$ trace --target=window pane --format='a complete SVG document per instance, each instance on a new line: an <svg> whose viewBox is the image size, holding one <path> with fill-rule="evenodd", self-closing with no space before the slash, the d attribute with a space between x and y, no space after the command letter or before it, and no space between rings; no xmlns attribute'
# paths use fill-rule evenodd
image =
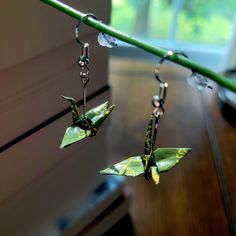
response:
<svg viewBox="0 0 236 236"><path fill-rule="evenodd" d="M134 21L135 13L135 9L133 5L131 0L112 0L112 8L111 25L117 29L124 32L125 33L131 33L132 31Z"/></svg>
<svg viewBox="0 0 236 236"><path fill-rule="evenodd" d="M236 8L236 0L225 0L227 1L211 0L204 1L202 0L112 0L112 14L111 25L115 28L128 34L148 39L165 40L169 42L173 42L203 44L218 46L222 46L226 45L230 35L234 16Z"/></svg>
<svg viewBox="0 0 236 236"><path fill-rule="evenodd" d="M236 0L221 1L217 0L209 0L205 1L199 0L185 0L183 4L182 9L179 15L178 22L178 28L177 33L176 40L182 42L186 42L206 44L219 45L225 45L230 34L233 17L235 13L236 5Z"/></svg>
<svg viewBox="0 0 236 236"><path fill-rule="evenodd" d="M163 39L167 39L169 37L169 33L172 19L172 11L171 4L166 3L169 1L161 0L163 1L157 0L112 0L112 12L111 25L117 29L129 34L134 35L139 37Z"/></svg>
<svg viewBox="0 0 236 236"><path fill-rule="evenodd" d="M173 13L171 4L166 1L161 0L163 1L152 0L150 6L149 19L149 23L148 27L149 37L159 39L168 39L170 35L170 30L172 23Z"/></svg>

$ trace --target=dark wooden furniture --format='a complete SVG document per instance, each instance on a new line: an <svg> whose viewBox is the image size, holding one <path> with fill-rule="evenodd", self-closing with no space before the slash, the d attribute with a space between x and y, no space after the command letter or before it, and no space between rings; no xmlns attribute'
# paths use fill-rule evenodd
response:
<svg viewBox="0 0 236 236"><path fill-rule="evenodd" d="M132 178L127 178L126 190L132 194L130 213L134 225L135 235L176 235L217 235L222 236L231 234L233 219L229 213L236 214L236 176L235 172L236 162L236 129L224 120L219 109L216 96L217 86L212 83L214 90L207 90L201 93L188 86L184 78L190 72L173 64L163 66L161 70L161 77L169 83L169 88L166 103L166 113L160 121L159 132L157 138L157 146L164 147L192 147L192 152L175 168L170 172L161 175L160 184L156 186L152 181L148 182L142 177ZM150 102L152 95L158 92L158 85L153 76L154 61L132 61L114 58L110 64L110 72L114 103L117 105L112 118L112 126L110 130L113 138L111 142L111 163L121 160L131 155L143 153L144 134L150 113L152 109Z"/></svg>

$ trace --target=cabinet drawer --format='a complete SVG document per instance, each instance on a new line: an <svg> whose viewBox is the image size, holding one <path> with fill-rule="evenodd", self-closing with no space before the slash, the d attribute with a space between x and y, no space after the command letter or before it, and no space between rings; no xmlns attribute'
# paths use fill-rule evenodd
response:
<svg viewBox="0 0 236 236"><path fill-rule="evenodd" d="M10 68L6 70L0 71L1 88L0 99L0 124L1 128L0 143L0 147L22 134L43 122L63 110L68 106L67 102L60 98L63 95L72 96L78 99L82 99L82 85L79 77L80 69L75 63L80 52L80 47L74 42L47 53L16 66ZM90 75L90 80L87 91L88 95L93 93L107 84L107 54L103 47L92 46L91 51L91 61L90 65L91 71ZM99 55L99 61L96 60L96 55Z"/></svg>
<svg viewBox="0 0 236 236"><path fill-rule="evenodd" d="M82 96L82 88L79 77L80 69L76 64L77 59L81 54L81 46L76 42L74 32L75 27L78 21L39 1L24 0L24 3L13 3L10 1L3 1L0 10L1 29L0 48L1 55L0 60L0 128L1 132L0 139L0 148L19 136L53 116L64 109L68 105L60 99L60 95L69 95L74 96L80 100ZM80 33L81 40L90 43L90 69L91 81L88 86L88 95L102 87L107 83L107 49L98 45L96 38L98 32L90 27L81 24ZM109 22L110 16L110 1L103 0L96 2L90 0L82 2L76 2L72 0L68 0L66 3L84 12L93 12L98 18L105 22ZM11 16L14 16L14 21L9 20Z"/></svg>
<svg viewBox="0 0 236 236"><path fill-rule="evenodd" d="M0 203L22 189L26 186L39 178L44 174L59 165L63 165L72 158L78 158L78 163L77 170L81 178L78 182L78 186L82 191L82 186L86 187L86 181L94 180L94 187L103 177L98 174L98 170L106 165L106 142L105 138L106 130L109 120L106 120L105 124L100 129L95 137L86 139L71 146L61 150L59 146L65 131L66 127L70 125L72 121L71 115L69 112L68 114L60 118L49 125L12 146L1 153L0 164ZM92 100L88 104L89 107L93 107L107 100L109 96L109 91ZM61 175L71 174L69 169L61 173ZM92 177L92 175L96 175L96 177Z"/></svg>

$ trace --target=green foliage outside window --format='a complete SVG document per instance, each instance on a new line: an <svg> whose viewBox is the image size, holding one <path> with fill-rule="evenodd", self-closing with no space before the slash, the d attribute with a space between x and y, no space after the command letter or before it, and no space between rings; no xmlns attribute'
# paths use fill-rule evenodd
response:
<svg viewBox="0 0 236 236"><path fill-rule="evenodd" d="M212 0L205 1L199 0L184 0L178 16L177 29L175 39L170 38L170 32L173 22L172 23L174 9L173 8L173 0L113 0L112 15L112 26L127 33L147 38L165 39L175 40L178 42L185 42L202 44L223 45L226 43L229 37L236 8L236 0L228 0L224 1Z"/></svg>

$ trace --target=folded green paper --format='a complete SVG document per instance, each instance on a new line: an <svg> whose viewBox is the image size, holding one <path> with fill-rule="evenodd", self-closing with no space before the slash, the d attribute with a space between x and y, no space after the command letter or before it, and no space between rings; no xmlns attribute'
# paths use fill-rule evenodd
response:
<svg viewBox="0 0 236 236"><path fill-rule="evenodd" d="M151 117L145 137L144 155L134 156L128 158L116 164L112 165L105 169L100 171L101 174L108 175L134 176L144 175L144 176L148 181L151 177L157 185L160 178L159 173L163 172L168 171L174 167L184 157L191 151L191 148L158 148L153 152L153 144L152 140L153 134L153 121L154 117L152 115Z"/></svg>
<svg viewBox="0 0 236 236"><path fill-rule="evenodd" d="M84 114L80 115L79 114L75 99L71 97L67 97L63 96L63 98L70 102L71 105L72 115L73 124L67 128L64 135L60 148L63 148L81 140L87 137L91 137L95 136L99 128L103 123L104 121L109 115L114 108L116 106L112 105L110 106L108 101L94 108L93 108Z"/></svg>
<svg viewBox="0 0 236 236"><path fill-rule="evenodd" d="M110 175L134 176L138 176L142 174L148 179L152 178L157 185L159 182L159 173L162 172L168 171L174 167L184 157L191 151L191 148L157 148L154 152L153 156L148 155L134 156L124 160L103 170L100 171L101 174Z"/></svg>

